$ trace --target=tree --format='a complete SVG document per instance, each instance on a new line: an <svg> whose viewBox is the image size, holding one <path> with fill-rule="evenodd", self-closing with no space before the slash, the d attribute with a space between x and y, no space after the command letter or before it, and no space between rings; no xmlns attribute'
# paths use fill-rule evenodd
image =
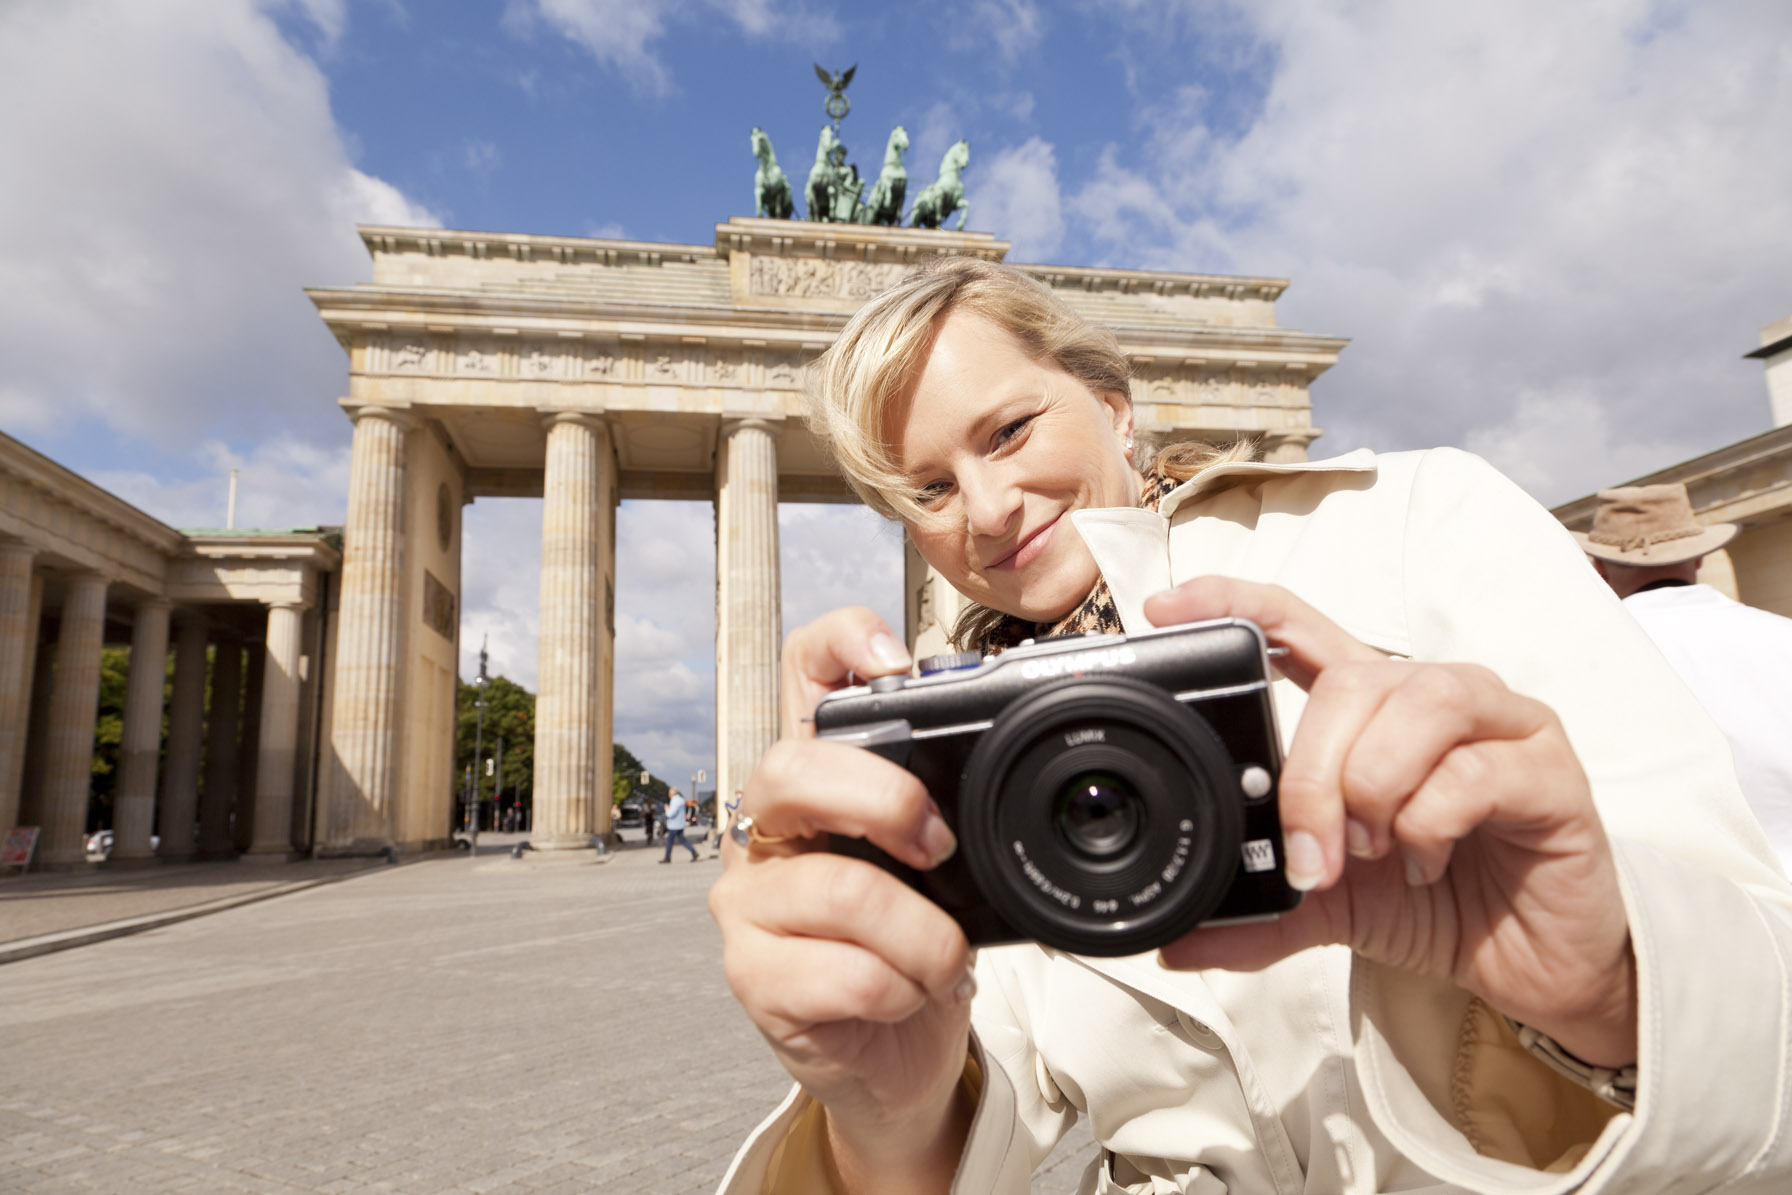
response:
<svg viewBox="0 0 1792 1195"><path fill-rule="evenodd" d="M504 676L490 677L484 691L485 704L480 745L483 757L493 760L498 754L498 743L502 742L502 785L505 801L520 800L524 806L531 804L535 729L535 695ZM454 776L456 800L464 794L467 769L473 762L475 739L479 726L476 686L462 681L459 685L456 761ZM499 777L486 775L483 761L474 770L481 801L492 799Z"/></svg>

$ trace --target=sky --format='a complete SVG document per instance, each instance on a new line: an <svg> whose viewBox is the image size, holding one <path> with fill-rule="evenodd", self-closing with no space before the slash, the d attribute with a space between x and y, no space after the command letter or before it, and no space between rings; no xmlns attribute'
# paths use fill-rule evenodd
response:
<svg viewBox="0 0 1792 1195"><path fill-rule="evenodd" d="M1451 444L1480 453L1551 505L1767 430L1770 410L1755 348L1759 328L1792 312L1792 6L1781 0L1508 0L1494 5L1395 0L965 0L953 5L872 5L782 0L0 0L0 429L179 528L222 525L229 469L240 470L239 526L307 526L343 520L347 487L346 360L302 290L368 280L356 222L712 244L714 224L751 211L750 128L766 128L786 168L805 166L824 116L812 64L857 68L842 136L862 170L873 174L891 125L906 126L911 174L925 178L952 140L970 139L970 227L1012 241L1011 260L1283 277L1282 325L1352 341L1312 390L1317 456ZM617 739L667 777L713 768L713 544L707 505L627 502L619 514ZM534 687L539 504L481 499L466 511L462 675L488 639L494 670ZM900 532L859 509L786 505L781 512L786 627L854 601L900 623Z"/></svg>

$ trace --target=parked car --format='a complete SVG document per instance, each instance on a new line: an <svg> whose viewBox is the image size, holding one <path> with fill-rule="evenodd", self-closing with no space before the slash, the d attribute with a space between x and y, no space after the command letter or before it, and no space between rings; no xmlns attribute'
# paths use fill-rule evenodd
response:
<svg viewBox="0 0 1792 1195"><path fill-rule="evenodd" d="M87 836L84 843L85 852L90 860L101 861L108 859L114 847L115 837L113 830L108 829L98 831ZM151 835L151 851L155 851L159 846L159 835Z"/></svg>
<svg viewBox="0 0 1792 1195"><path fill-rule="evenodd" d="M621 802L616 815L615 828L641 828L643 824L644 800L638 796L629 796Z"/></svg>

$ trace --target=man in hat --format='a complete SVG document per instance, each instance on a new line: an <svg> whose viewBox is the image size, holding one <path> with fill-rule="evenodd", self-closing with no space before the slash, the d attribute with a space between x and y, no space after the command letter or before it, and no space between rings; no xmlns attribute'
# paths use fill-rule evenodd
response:
<svg viewBox="0 0 1792 1195"><path fill-rule="evenodd" d="M1744 605L1697 581L1702 557L1725 546L1738 533L1735 524L1700 525L1682 483L1601 490L1591 532L1575 534L1597 571L1620 598L1729 739L1741 787L1787 872L1792 875L1792 620Z"/></svg>

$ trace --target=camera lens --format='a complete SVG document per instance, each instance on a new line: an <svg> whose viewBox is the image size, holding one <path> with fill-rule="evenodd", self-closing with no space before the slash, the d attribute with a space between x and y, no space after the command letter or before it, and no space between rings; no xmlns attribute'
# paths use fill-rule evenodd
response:
<svg viewBox="0 0 1792 1195"><path fill-rule="evenodd" d="M1059 832L1073 848L1096 860L1111 859L1125 852L1137 837L1142 820L1142 804L1136 791L1122 778L1107 773L1093 772L1076 777L1062 791L1056 803L1055 820Z"/></svg>
<svg viewBox="0 0 1792 1195"><path fill-rule="evenodd" d="M1236 798L1236 767L1211 725L1165 690L1127 677L1075 677L1042 686L1005 707L966 759L960 791L960 841L965 868L994 911L1019 936L1077 953L1115 957L1154 948L1185 934L1218 907L1240 865L1242 803Z"/></svg>

